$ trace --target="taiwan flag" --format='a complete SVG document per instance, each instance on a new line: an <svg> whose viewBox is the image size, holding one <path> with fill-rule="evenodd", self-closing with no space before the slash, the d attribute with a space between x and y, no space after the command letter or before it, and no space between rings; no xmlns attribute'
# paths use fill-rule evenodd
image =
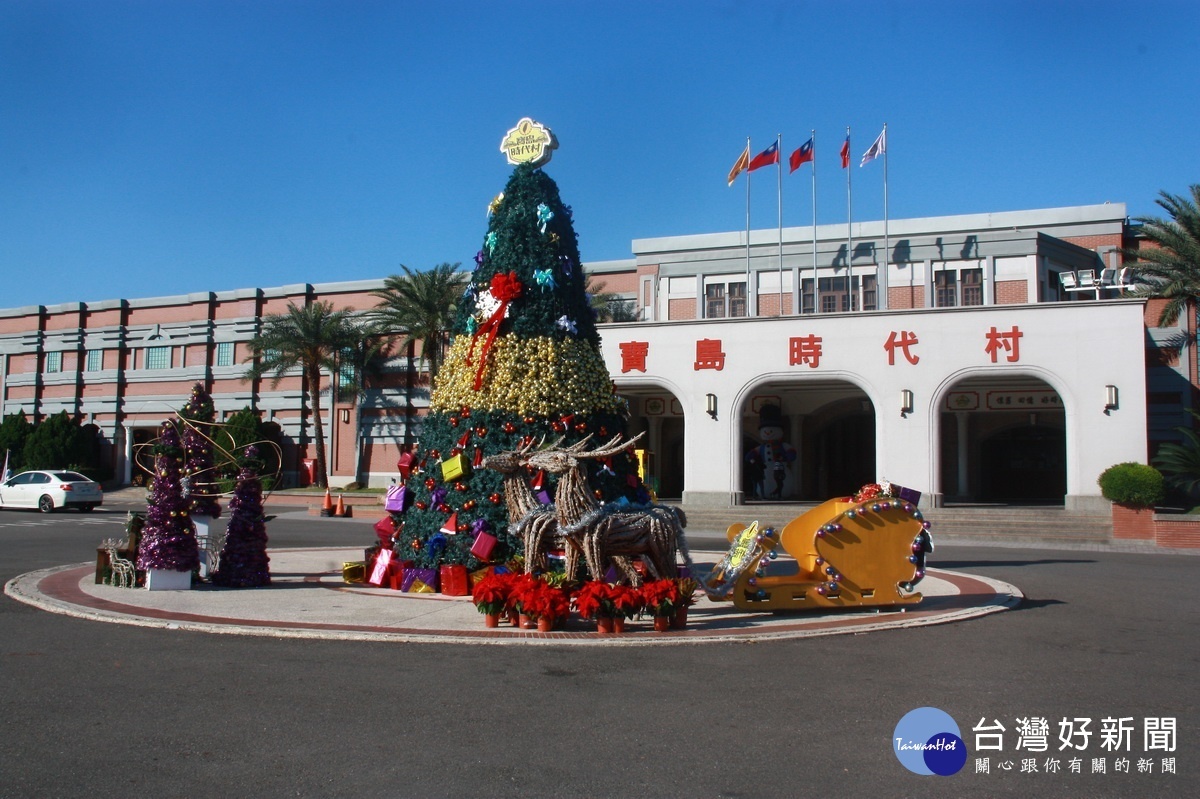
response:
<svg viewBox="0 0 1200 799"><path fill-rule="evenodd" d="M847 136L840 152L841 164L842 168L848 168L850 161L850 138Z"/></svg>
<svg viewBox="0 0 1200 799"><path fill-rule="evenodd" d="M749 161L748 171L753 171L759 168L779 163L778 141Z"/></svg>
<svg viewBox="0 0 1200 799"><path fill-rule="evenodd" d="M814 160L814 143L812 137L809 140L791 154L789 161L790 165L790 171L793 172L803 164Z"/></svg>

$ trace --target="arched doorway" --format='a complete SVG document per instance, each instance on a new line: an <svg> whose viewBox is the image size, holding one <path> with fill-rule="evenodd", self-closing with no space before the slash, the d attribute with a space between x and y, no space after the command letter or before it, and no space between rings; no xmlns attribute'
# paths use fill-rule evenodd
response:
<svg viewBox="0 0 1200 799"><path fill-rule="evenodd" d="M850 494L876 479L875 422L874 406L861 388L849 382L813 379L783 383L770 383L755 388L745 403L742 415L742 483L746 500L759 499L810 502L823 501L831 497ZM756 474L755 452L765 443L762 431L764 407L778 406L782 441L794 450L794 459L784 473L781 492L774 473L761 476L756 492L749 490L760 476ZM774 411L766 411L769 417L774 417Z"/></svg>
<svg viewBox="0 0 1200 799"><path fill-rule="evenodd" d="M1067 449L1064 408L1056 390L1044 381L1034 376L1005 375L1003 379L977 377L960 380L943 396L939 418L939 443L942 493L947 503L1062 504L1066 493Z"/></svg>
<svg viewBox="0 0 1200 799"><path fill-rule="evenodd" d="M622 386L619 393L629 404L629 436L644 432L645 436L638 446L643 452L643 478L648 487L661 499L678 501L683 495L686 473L685 428L683 409L677 398L669 390L655 386Z"/></svg>

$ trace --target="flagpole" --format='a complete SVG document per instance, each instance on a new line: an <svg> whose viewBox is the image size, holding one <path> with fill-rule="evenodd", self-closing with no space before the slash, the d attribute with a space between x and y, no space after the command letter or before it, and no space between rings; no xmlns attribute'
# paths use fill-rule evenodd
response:
<svg viewBox="0 0 1200 799"><path fill-rule="evenodd" d="M746 312L748 317L750 311L749 306L750 266L750 185L751 171L747 168L746 195L746 288L747 295L746 299L747 305ZM750 137L747 137L746 152L750 154Z"/></svg>
<svg viewBox="0 0 1200 799"><path fill-rule="evenodd" d="M888 306L887 295L888 287L890 252L890 245L888 223L888 167L887 122L883 127L883 201L885 236L885 241L883 265L884 269L883 279L877 287L878 296L876 305L878 310L886 310Z"/></svg>
<svg viewBox="0 0 1200 799"><path fill-rule="evenodd" d="M816 207L817 203L816 174L817 160L815 156L815 129L811 129L811 140L813 144L812 173L812 203L813 225L812 229L813 241L813 264L814 286L814 309L813 313L817 313L819 292L819 283L817 253L817 212ZM802 308L802 285L801 283L800 299Z"/></svg>
<svg viewBox="0 0 1200 799"><path fill-rule="evenodd" d="M847 205L848 213L847 236L847 292L851 299L851 310L854 310L853 273L852 261L853 255L852 232L852 201L851 178L852 170L848 162L846 166L847 180ZM852 152L849 147L850 135L850 128L848 125L846 144L848 153Z"/></svg>
<svg viewBox="0 0 1200 799"><path fill-rule="evenodd" d="M782 136L780 132L777 136L776 158L777 170L777 193L779 240L779 285L778 290L779 296L778 315L783 317L783 222L782 199Z"/></svg>

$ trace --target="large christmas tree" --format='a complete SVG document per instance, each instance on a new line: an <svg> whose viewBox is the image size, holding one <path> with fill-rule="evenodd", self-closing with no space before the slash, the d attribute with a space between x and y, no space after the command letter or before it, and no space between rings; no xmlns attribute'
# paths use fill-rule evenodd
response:
<svg viewBox="0 0 1200 799"><path fill-rule="evenodd" d="M470 283L459 305L451 347L434 386L429 414L423 419L414 472L406 483L416 501L404 515L396 546L399 556L427 568L449 563L475 569L484 564L470 553L475 534L486 528L500 539L488 562L498 562L521 553L522 541L510 534L500 473L477 468L483 457L534 442L563 440L568 445L592 434L602 441L626 432L626 405L615 393L600 351L594 313L588 299L570 208L562 203L555 182L534 164L518 164L500 196L493 200L489 225ZM602 501L649 499L637 476L635 457L625 453L589 465L591 482ZM554 484L548 475L530 474L530 478L552 495Z"/></svg>

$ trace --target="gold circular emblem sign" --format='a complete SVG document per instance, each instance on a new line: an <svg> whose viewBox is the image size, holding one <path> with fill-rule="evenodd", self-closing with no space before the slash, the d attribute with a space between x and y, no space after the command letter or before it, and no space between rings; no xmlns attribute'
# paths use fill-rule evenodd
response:
<svg viewBox="0 0 1200 799"><path fill-rule="evenodd" d="M553 151L557 146L557 142L552 132L543 125L527 117L520 120L518 124L507 132L500 144L500 149L506 156L508 163L516 165L525 163L540 166L550 161Z"/></svg>

